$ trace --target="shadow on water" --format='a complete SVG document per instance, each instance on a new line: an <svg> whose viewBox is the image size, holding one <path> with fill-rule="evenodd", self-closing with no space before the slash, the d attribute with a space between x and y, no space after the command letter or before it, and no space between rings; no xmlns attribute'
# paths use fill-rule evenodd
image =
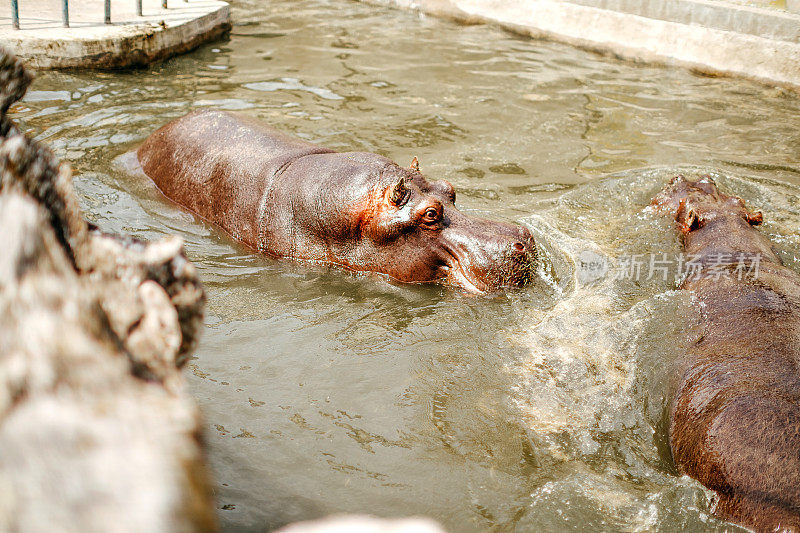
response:
<svg viewBox="0 0 800 533"><path fill-rule="evenodd" d="M711 171L722 188L764 212L764 229L789 267L799 270L800 100L788 93L743 81L696 77L686 71L626 64L559 45L521 39L488 26L461 26L405 12L339 0L237 1L233 4L236 25L229 39L136 72L42 72L15 113L27 128L73 164L85 211L101 228L153 239L173 232L183 237L209 291L207 331L187 371L189 385L202 408L222 525L228 531L261 531L334 512L361 512L384 516L431 515L452 531L675 530L731 530L709 515L708 493L690 479L677 477L670 462L664 426L671 365L685 344L693 307L670 276L605 276L585 284L579 265L585 252L617 264L624 257L678 254L680 245L670 221L645 209L652 195L678 171L692 176ZM373 150L404 164L417 155L427 176L454 182L461 210L490 218L520 221L533 231L543 258L536 287L485 297L470 297L445 287L394 285L377 278L257 256L164 199L150 182L111 164L162 124L197 107L218 107L257 117L285 131L338 150Z"/></svg>

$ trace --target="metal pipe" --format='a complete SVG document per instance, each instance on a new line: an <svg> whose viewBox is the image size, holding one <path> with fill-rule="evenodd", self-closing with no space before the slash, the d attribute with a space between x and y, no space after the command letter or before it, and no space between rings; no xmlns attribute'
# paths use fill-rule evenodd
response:
<svg viewBox="0 0 800 533"><path fill-rule="evenodd" d="M69 15L68 0L62 0L62 12L63 26L65 27L69 27Z"/></svg>
<svg viewBox="0 0 800 533"><path fill-rule="evenodd" d="M111 24L111 4L110 0L105 0L105 24Z"/></svg>
<svg viewBox="0 0 800 533"><path fill-rule="evenodd" d="M143 16L142 0L137 0L137 12L138 16Z"/></svg>
<svg viewBox="0 0 800 533"><path fill-rule="evenodd" d="M19 23L18 4L18 0L11 0L12 22L14 29L20 29Z"/></svg>

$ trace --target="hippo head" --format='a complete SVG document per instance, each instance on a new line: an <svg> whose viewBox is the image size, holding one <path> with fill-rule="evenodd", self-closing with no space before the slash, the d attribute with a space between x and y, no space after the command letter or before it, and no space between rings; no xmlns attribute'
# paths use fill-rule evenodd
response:
<svg viewBox="0 0 800 533"><path fill-rule="evenodd" d="M452 185L444 180L428 182L419 171L415 160L409 170L392 163L384 167L377 185L372 186L368 201L358 204L360 212L360 237L370 258L360 264L370 263L370 269L404 282L440 282L476 293L492 291L504 287L517 287L527 285L533 280L536 265L537 253L533 237L527 229L521 226L467 216L455 208L456 193Z"/></svg>
<svg viewBox="0 0 800 533"><path fill-rule="evenodd" d="M686 235L715 221L723 219L730 221L743 220L752 226L760 224L763 220L761 212L752 213L748 211L742 199L721 193L712 178L706 175L695 181L687 181L684 177L679 175L672 179L667 187L654 197L651 205L662 211L667 211L673 214L681 232Z"/></svg>

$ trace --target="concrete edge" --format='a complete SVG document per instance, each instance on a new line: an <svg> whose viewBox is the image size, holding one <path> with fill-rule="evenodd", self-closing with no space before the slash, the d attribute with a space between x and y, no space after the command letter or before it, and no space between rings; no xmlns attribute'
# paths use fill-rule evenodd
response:
<svg viewBox="0 0 800 533"><path fill-rule="evenodd" d="M113 35L98 39L54 41L44 39L18 38L3 39L3 44L9 48L30 67L37 69L65 69L80 68L113 69L141 66L187 52L204 43L217 39L231 30L230 7L225 5L197 19L188 20L173 26L148 23L126 27L128 35Z"/></svg>
<svg viewBox="0 0 800 533"><path fill-rule="evenodd" d="M763 6L732 4L725 0L671 0L666 2L662 0L569 0L571 3L654 19L712 28L757 36L770 39L794 42L800 42L800 15L777 9L770 9Z"/></svg>
<svg viewBox="0 0 800 533"><path fill-rule="evenodd" d="M464 23L493 23L511 31L535 38L554 40L599 53L637 62L672 64L686 67L703 74L747 78L800 91L800 44L700 26L654 19L561 1L549 0L523 0L515 3L489 0L361 0L374 4L395 6L419 11L430 15L446 17Z"/></svg>

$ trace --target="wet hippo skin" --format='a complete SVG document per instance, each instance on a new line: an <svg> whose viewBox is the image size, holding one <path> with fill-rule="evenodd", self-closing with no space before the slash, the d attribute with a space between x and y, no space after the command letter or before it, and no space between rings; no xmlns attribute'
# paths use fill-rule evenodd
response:
<svg viewBox="0 0 800 533"><path fill-rule="evenodd" d="M721 518L760 531L800 531L800 318L800 276L785 267L773 251L770 241L754 226L762 221L761 213L749 213L741 199L721 193L709 177L692 182L679 177L653 199L653 205L673 215L681 232L686 253L696 255L705 268L700 276L687 278L681 287L694 293L700 316L697 335L680 366L678 386L670 404L669 439L673 458L680 472L690 475L719 494L713 510Z"/></svg>
<svg viewBox="0 0 800 533"><path fill-rule="evenodd" d="M414 162L411 168L403 168L380 155L356 152L340 153L282 134L252 119L221 111L199 110L169 123L150 135L136 153L143 170L168 198L218 226L249 247L272 256L334 264L353 271L379 273L402 282L440 282L474 292L483 292L505 287L526 285L533 280L536 261L536 247L529 231L520 226L466 216L455 208L455 191L448 181L427 182Z"/></svg>

